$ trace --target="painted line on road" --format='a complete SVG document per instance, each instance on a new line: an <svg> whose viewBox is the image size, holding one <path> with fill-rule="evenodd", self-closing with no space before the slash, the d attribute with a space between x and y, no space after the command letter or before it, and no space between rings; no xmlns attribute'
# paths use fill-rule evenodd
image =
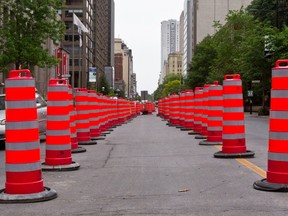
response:
<svg viewBox="0 0 288 216"><path fill-rule="evenodd" d="M266 172L262 169L249 161L245 159L241 158L234 159L237 161L241 164L245 166L256 173L263 178L266 178ZM221 151L222 150L222 146L220 145L215 145L216 148Z"/></svg>

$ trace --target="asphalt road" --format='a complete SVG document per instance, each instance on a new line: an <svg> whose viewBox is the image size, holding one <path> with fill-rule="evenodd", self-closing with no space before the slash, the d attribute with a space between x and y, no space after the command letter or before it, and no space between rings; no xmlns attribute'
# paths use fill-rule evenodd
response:
<svg viewBox="0 0 288 216"><path fill-rule="evenodd" d="M246 115L246 133L247 149L255 152L255 158L245 160L225 159L216 159L212 155L219 150L214 146L204 146L198 145L199 141L187 133L173 127L168 127L166 123L154 115L139 116L129 123L117 128L102 141L98 141L98 145L86 146L87 152L73 155L73 160L81 165L80 169L76 171L58 172L43 172L45 185L56 190L59 198L46 202L26 204L0 204L0 215L22 216L41 215L58 216L62 215L77 216L114 216L118 215L137 216L165 215L178 216L212 216L216 215L227 216L240 216L244 215L257 216L283 216L288 214L287 200L288 193L262 192L252 188L254 181L262 179L261 171L265 173L267 165L267 156L268 118ZM4 158L5 151L1 151L0 186L4 187L5 181ZM45 159L45 143L41 143L42 158ZM253 170L254 165L260 168ZM250 161L250 169L246 166Z"/></svg>

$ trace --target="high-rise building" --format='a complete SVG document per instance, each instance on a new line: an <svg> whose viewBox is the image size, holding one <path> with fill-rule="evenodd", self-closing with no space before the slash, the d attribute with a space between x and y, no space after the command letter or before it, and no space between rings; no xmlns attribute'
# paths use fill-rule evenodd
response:
<svg viewBox="0 0 288 216"><path fill-rule="evenodd" d="M196 27L195 29L196 23L195 5L196 0L185 0L184 5L184 46L183 65L183 71L184 77L187 73L187 71L190 63L192 59L192 55L194 48L196 44Z"/></svg>
<svg viewBox="0 0 288 216"><path fill-rule="evenodd" d="M124 91L126 97L131 98L134 96L134 88L136 91L136 73L134 76L133 67L133 59L132 50L128 48L128 46L119 38L115 38L115 44L114 42L115 52L115 89L118 89Z"/></svg>
<svg viewBox="0 0 288 216"><path fill-rule="evenodd" d="M106 66L114 67L114 0L66 0L66 5L61 14L61 18L65 22L66 28L65 37L62 43L63 48L69 51L70 55L70 74L71 76L70 81L74 87L88 87L88 72L90 67L96 67L97 81L97 86L98 84L100 75L104 75ZM73 23L73 13L77 16L88 30L88 33L79 33L77 27Z"/></svg>
<svg viewBox="0 0 288 216"><path fill-rule="evenodd" d="M241 9L241 7L245 8L253 1L251 0L198 0L197 3L197 12L196 10L197 18L197 33L196 37L197 39L197 43L201 42L207 35L212 35L217 32L216 31L215 27L213 26L215 21L219 21L221 24L225 24L225 19L230 10L237 10Z"/></svg>
<svg viewBox="0 0 288 216"><path fill-rule="evenodd" d="M165 63L166 61L167 63L168 56L170 53L179 52L180 50L180 44L179 25L179 21L171 19L171 20L161 22L161 69L160 80L160 84L162 83L165 76L166 76L164 67Z"/></svg>

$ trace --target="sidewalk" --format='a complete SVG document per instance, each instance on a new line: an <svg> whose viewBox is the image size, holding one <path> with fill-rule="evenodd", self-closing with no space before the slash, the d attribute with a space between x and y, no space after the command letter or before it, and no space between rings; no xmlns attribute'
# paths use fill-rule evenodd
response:
<svg viewBox="0 0 288 216"><path fill-rule="evenodd" d="M59 197L53 200L41 203L0 205L1 215L29 216L33 215L74 216L85 215L98 216L116 216L121 215L134 216L139 215L144 216L149 215L194 216L212 216L216 215L231 216L247 215L276 216L287 215L287 193L271 193L254 190L252 186L255 180L261 180L261 177L234 159L214 159L213 154L219 150L214 146L198 146L199 141L188 135L188 133L172 127L168 127L165 122L154 115L138 116L131 122L115 129L111 134L107 135L105 140L99 142L94 146L84 146L88 152L79 154L73 154L73 160L81 164L79 171L63 172L43 172L45 185L56 190ZM2 177L0 183L3 188L5 182L4 165L2 160L1 173ZM259 148L267 148L266 144L257 143L252 146L255 151ZM45 144L41 144L42 153L45 153ZM0 156L3 160L5 151L1 151ZM253 159L248 159L253 163Z"/></svg>

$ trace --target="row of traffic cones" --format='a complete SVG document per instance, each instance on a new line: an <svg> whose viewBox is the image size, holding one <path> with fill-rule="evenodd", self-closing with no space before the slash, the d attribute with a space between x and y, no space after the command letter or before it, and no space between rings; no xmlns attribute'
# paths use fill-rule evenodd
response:
<svg viewBox="0 0 288 216"><path fill-rule="evenodd" d="M206 84L202 87L196 87L195 91L191 90L182 91L180 95L175 94L159 100L158 105L158 115L162 118L167 121L169 126L175 126L184 130L188 130L190 135L196 135L195 139L207 139L199 142L200 145L222 145L222 151L216 152L213 157L220 158L245 158L254 157L255 153L246 149L244 114L242 86L242 82L239 74L229 74L224 76L223 87L216 82L212 84ZM288 137L288 100L288 89L287 85L288 79L288 60L277 60L275 68L272 69L272 80L271 101L268 158L268 163L267 178L254 182L253 187L258 190L284 192L288 192L288 148L286 148Z"/></svg>
<svg viewBox="0 0 288 216"><path fill-rule="evenodd" d="M115 126L119 126L140 114L140 106L137 110L137 102L129 101L119 98L113 98L95 93L97 92L81 88L75 89L73 95L71 86L68 85L66 80L60 79L53 79L49 80L48 91L46 143L46 148L45 161L41 165L40 158L40 147L38 123L35 95L35 80L32 78L29 70L14 70L9 72L9 78L5 81L6 99L6 178L5 189L0 190L0 203L20 203L46 201L57 197L56 191L50 188L44 186L44 182L42 178L42 171L70 171L79 169L80 165L72 160L72 153L81 153L87 150L79 145L95 145L98 139L103 139L105 135L111 132Z"/></svg>

